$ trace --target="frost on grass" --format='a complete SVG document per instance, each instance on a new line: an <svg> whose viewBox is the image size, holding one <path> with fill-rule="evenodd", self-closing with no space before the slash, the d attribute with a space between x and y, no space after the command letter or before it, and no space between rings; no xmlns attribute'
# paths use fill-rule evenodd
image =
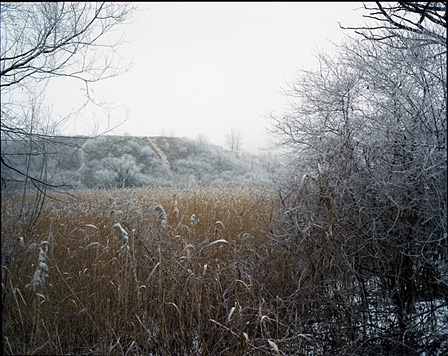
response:
<svg viewBox="0 0 448 356"><path fill-rule="evenodd" d="M179 217L179 212L177 198L174 203L174 209L173 211L177 218Z"/></svg>
<svg viewBox="0 0 448 356"><path fill-rule="evenodd" d="M45 289L45 281L49 276L49 269L46 260L45 254L42 248L40 248L37 267L35 271L31 282L25 285L26 290L27 289L31 289L35 292L40 285L43 289Z"/></svg>
<svg viewBox="0 0 448 356"><path fill-rule="evenodd" d="M154 211L157 215L158 219L163 227L166 227L167 223L167 215L162 205L158 204L160 205L158 205L154 207Z"/></svg>
<svg viewBox="0 0 448 356"><path fill-rule="evenodd" d="M122 227L120 223L117 223L113 225L113 229L114 228L118 229L121 233L123 239L123 243L124 243L121 247L121 249L125 252L129 251L130 247L129 246L129 237L127 231Z"/></svg>

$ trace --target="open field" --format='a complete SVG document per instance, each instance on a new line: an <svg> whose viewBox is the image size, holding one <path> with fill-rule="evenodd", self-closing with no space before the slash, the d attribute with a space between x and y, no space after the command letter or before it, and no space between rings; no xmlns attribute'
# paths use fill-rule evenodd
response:
<svg viewBox="0 0 448 356"><path fill-rule="evenodd" d="M229 189L175 190L162 189L146 190L88 191L76 194L79 198L67 203L50 200L43 207L39 223L27 231L25 221L15 221L14 205L2 205L2 289L3 299L2 322L4 353L9 354L139 354L152 355L269 353L277 347L274 341L288 335L288 327L281 319L282 301L280 297L282 286L289 286L281 277L286 271L287 259L272 258L271 245L267 237L273 212L273 203L269 192L247 187ZM48 265L48 276L43 265Z"/></svg>

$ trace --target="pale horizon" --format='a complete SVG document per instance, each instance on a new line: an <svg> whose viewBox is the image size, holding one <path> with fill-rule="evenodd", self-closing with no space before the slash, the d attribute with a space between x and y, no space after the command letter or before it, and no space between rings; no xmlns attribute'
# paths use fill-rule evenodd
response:
<svg viewBox="0 0 448 356"><path fill-rule="evenodd" d="M288 99L280 92L286 83L291 80L298 69L312 67L315 62L314 53L319 49L331 49L331 41L338 43L344 32L339 26L338 22L346 26L363 23L362 12L353 10L362 7L362 3L352 2L307 2L193 3L148 2L136 4L139 10L133 23L121 26L114 34L128 42L117 50L124 62L133 61L133 66L127 73L92 85L95 96L115 106L106 120L104 113L95 109L86 110L83 116L65 126L64 134L89 134L96 126L91 121L97 120L102 125L114 125L127 116L127 121L108 134L139 136L159 136L163 133L172 136L194 139L202 134L213 144L225 147L225 136L232 128L242 134L242 150L255 153L268 148L270 138L266 131L268 114L280 114L288 108ZM82 88L78 82L57 78L48 85L48 98L55 115L62 117L82 103Z"/></svg>

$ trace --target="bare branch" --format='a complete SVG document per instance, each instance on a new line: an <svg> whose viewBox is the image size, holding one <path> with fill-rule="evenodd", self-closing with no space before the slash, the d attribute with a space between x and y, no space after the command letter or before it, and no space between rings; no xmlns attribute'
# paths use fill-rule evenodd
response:
<svg viewBox="0 0 448 356"><path fill-rule="evenodd" d="M364 3L364 8L371 12L367 15L362 16L383 24L379 25L350 27L344 27L340 25L341 28L352 30L368 39L377 40L382 40L398 36L398 34L412 33L420 35L428 43L435 43L440 44L446 47L446 3L442 2L429 2L425 3L405 2L400 2L395 5L389 5L376 1L376 7L370 7Z"/></svg>

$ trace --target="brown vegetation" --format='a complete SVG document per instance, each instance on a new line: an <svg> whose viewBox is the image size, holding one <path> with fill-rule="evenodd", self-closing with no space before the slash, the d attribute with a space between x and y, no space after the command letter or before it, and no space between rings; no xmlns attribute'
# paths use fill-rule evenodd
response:
<svg viewBox="0 0 448 356"><path fill-rule="evenodd" d="M371 355L382 353L414 355L423 348L430 355L438 355L444 344L437 330L447 321L439 316L447 309L442 300L423 299L414 311L409 310L406 315L409 330L406 341L400 332L403 320L389 297L390 286L383 285L384 279L372 272L387 261L377 253L383 248L381 240L360 245L360 240L349 236L340 202L328 192L321 170L316 177L304 177L292 196L247 186L236 188L91 190L76 193L77 198L70 201L46 200L36 224L28 225L26 213L20 220L13 200L4 201L2 207L2 316L3 348L4 354L233 355Z"/></svg>
<svg viewBox="0 0 448 356"><path fill-rule="evenodd" d="M186 354L263 354L282 347L281 340L290 336L289 321L282 295L289 293L288 266L290 257L280 258L268 236L273 208L272 196L266 191L245 187L239 189L169 190L147 190L85 191L68 204L51 200L44 205L39 221L25 237L19 221L14 221L14 207L11 201L2 205L2 286L3 302L2 321L4 352L10 354L157 354L163 355ZM38 249L44 252L49 276L32 290L29 286L38 265ZM18 242L17 237L23 237L24 249ZM54 238L53 244L48 238L51 234ZM294 341L308 342L306 338Z"/></svg>

